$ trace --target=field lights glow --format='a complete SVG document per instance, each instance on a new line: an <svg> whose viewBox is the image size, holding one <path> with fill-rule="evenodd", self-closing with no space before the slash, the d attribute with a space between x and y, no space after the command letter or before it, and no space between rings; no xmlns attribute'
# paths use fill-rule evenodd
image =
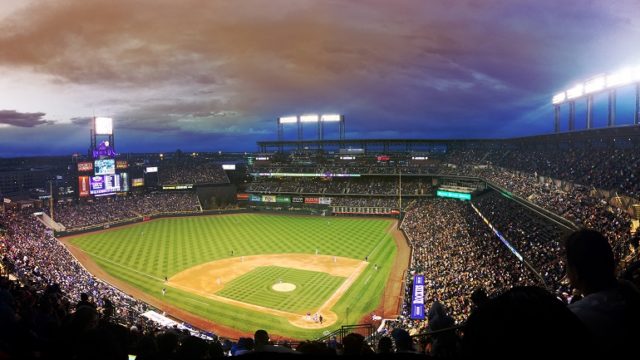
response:
<svg viewBox="0 0 640 360"><path fill-rule="evenodd" d="M632 78L631 69L625 68L615 73L608 75L606 81L608 88L626 85L632 82Z"/></svg>
<svg viewBox="0 0 640 360"><path fill-rule="evenodd" d="M558 93L552 97L552 104L558 105L568 100L573 100L577 98L607 90L611 90L616 88L635 83L640 82L640 66L634 67L627 67L615 72L605 75L600 75L592 78L565 91Z"/></svg>
<svg viewBox="0 0 640 360"><path fill-rule="evenodd" d="M584 90L585 94L589 94L604 90L606 81L604 76L600 76L587 81L585 84Z"/></svg>
<svg viewBox="0 0 640 360"><path fill-rule="evenodd" d="M112 118L104 117L96 117L95 120L95 133L98 135L112 135L113 133L113 120Z"/></svg>
<svg viewBox="0 0 640 360"><path fill-rule="evenodd" d="M555 104L559 104L565 101L566 99L566 93L564 92L562 92L555 95L554 96L552 100L552 103Z"/></svg>
<svg viewBox="0 0 640 360"><path fill-rule="evenodd" d="M280 124L297 123L298 119L297 116L289 116L285 117L281 117L279 118L279 122Z"/></svg>
<svg viewBox="0 0 640 360"><path fill-rule="evenodd" d="M308 115L304 115L300 116L300 122L305 123L319 122L319 115L315 114L312 114Z"/></svg>
<svg viewBox="0 0 640 360"><path fill-rule="evenodd" d="M567 98L570 99L574 99L579 97L583 95L584 93L584 86L583 84L579 84L566 91L568 92L567 93Z"/></svg>
<svg viewBox="0 0 640 360"><path fill-rule="evenodd" d="M321 116L321 121L326 122L338 122L341 120L341 116L337 114L326 114Z"/></svg>

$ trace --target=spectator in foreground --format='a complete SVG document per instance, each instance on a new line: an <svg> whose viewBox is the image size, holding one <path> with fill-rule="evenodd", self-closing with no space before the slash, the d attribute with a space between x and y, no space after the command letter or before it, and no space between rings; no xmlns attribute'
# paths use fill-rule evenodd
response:
<svg viewBox="0 0 640 360"><path fill-rule="evenodd" d="M350 333L343 338L343 347L344 345L343 355L348 356L355 356L373 354L373 352L366 342L364 337L360 334L354 333Z"/></svg>
<svg viewBox="0 0 640 360"><path fill-rule="evenodd" d="M431 343L430 350L430 354L435 357L455 357L457 353L458 343L458 339L455 331L443 331L430 336ZM427 330L430 332L435 332L444 330L448 328L452 328L455 324L454 319L446 313L444 306L438 301L434 301L427 315L428 321L428 325Z"/></svg>
<svg viewBox="0 0 640 360"><path fill-rule="evenodd" d="M584 298L569 305L569 309L586 325L607 355L619 355L627 353L635 348L635 341L640 338L640 293L634 285L627 281L618 281L615 276L616 266L612 249L606 238L600 233L593 230L583 229L570 234L565 240L565 248L567 264L567 275L572 285L581 292Z"/></svg>
<svg viewBox="0 0 640 360"><path fill-rule="evenodd" d="M471 314L465 325L462 350L465 357L484 358L529 357L534 358L560 357L582 358L597 355L597 349L587 348L593 344L591 335L582 322L557 298L542 288L531 286L516 287L490 300Z"/></svg>
<svg viewBox="0 0 640 360"><path fill-rule="evenodd" d="M257 352L285 353L294 353L295 351L291 349L284 346L275 346L270 343L270 338L266 330L259 329L254 334L254 351Z"/></svg>
<svg viewBox="0 0 640 360"><path fill-rule="evenodd" d="M393 344L391 338L387 337L388 336L384 336L379 339L377 349L377 353L380 354L389 354L393 353Z"/></svg>

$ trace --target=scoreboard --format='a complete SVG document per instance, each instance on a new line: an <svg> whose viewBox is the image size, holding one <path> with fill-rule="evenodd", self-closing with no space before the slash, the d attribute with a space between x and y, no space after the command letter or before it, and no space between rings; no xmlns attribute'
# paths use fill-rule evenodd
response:
<svg viewBox="0 0 640 360"><path fill-rule="evenodd" d="M121 191L121 181L120 174L116 174L114 175L108 175L94 176L90 177L90 195L98 195L109 194Z"/></svg>

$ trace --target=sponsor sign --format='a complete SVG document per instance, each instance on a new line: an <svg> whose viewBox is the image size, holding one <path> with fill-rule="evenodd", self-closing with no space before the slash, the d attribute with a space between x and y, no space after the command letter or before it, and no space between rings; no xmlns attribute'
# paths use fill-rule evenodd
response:
<svg viewBox="0 0 640 360"><path fill-rule="evenodd" d="M117 160L116 163L116 169L127 169L128 167L128 162L124 160Z"/></svg>
<svg viewBox="0 0 640 360"><path fill-rule="evenodd" d="M238 193L236 196L237 200L245 200L243 201L249 200L249 194L242 193Z"/></svg>
<svg viewBox="0 0 640 360"><path fill-rule="evenodd" d="M283 196L280 195L276 196L276 202L279 203L291 203L291 198L288 196Z"/></svg>
<svg viewBox="0 0 640 360"><path fill-rule="evenodd" d="M304 199L305 204L319 204L319 198L315 197L308 197Z"/></svg>
<svg viewBox="0 0 640 360"><path fill-rule="evenodd" d="M424 297L425 294L424 289L424 275L415 275L413 283L412 299L411 308L411 319L417 319L424 320L425 316Z"/></svg>
<svg viewBox="0 0 640 360"><path fill-rule="evenodd" d="M263 195L262 197L262 201L266 203L275 203L276 201L276 196L274 195Z"/></svg>
<svg viewBox="0 0 640 360"><path fill-rule="evenodd" d="M81 172L88 172L93 171L93 163L89 162L79 162L77 166L78 166L78 171Z"/></svg>
<svg viewBox="0 0 640 360"><path fill-rule="evenodd" d="M127 192L130 190L129 185L129 177L128 173L122 173L120 174L121 178L121 185L122 191Z"/></svg>
<svg viewBox="0 0 640 360"><path fill-rule="evenodd" d="M251 194L249 197L249 201L254 202L261 202L262 200L261 196L259 195L255 195Z"/></svg>
<svg viewBox="0 0 640 360"><path fill-rule="evenodd" d="M90 195L90 187L89 176L81 176L79 177L78 178L78 188L79 196L82 197L86 197Z"/></svg>
<svg viewBox="0 0 640 360"><path fill-rule="evenodd" d="M292 202L295 203L304 203L304 199L305 198L297 196L299 197L292 197Z"/></svg>
<svg viewBox="0 0 640 360"><path fill-rule="evenodd" d="M320 197L318 203L321 204L326 205L330 205L331 203L331 198L325 197Z"/></svg>

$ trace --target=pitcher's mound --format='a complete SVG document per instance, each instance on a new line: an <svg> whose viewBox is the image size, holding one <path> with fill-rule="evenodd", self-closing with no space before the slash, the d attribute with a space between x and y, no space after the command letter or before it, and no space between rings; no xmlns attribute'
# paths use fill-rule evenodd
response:
<svg viewBox="0 0 640 360"><path fill-rule="evenodd" d="M283 292L288 292L292 291L296 289L296 285L291 283L277 283L272 286L272 288L274 291Z"/></svg>

